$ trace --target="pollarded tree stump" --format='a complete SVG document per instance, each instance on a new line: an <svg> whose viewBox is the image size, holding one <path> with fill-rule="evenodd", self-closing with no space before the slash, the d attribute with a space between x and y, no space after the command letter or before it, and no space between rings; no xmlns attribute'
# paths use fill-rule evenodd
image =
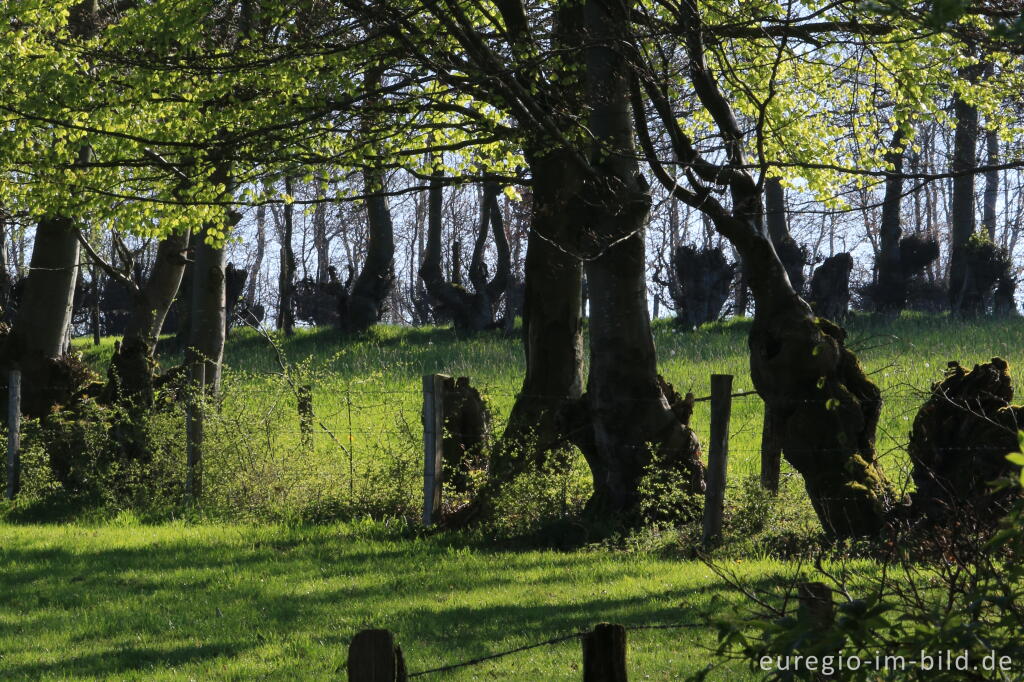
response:
<svg viewBox="0 0 1024 682"><path fill-rule="evenodd" d="M698 249L685 244L675 250L672 261L673 275L670 285L670 291L677 313L676 323L683 329L692 330L704 323L718 320L730 293L730 288L735 272L735 266L728 263L721 248Z"/></svg>
<svg viewBox="0 0 1024 682"><path fill-rule="evenodd" d="M848 312L850 296L849 281L853 266L853 259L849 253L839 253L824 260L814 272L810 282L810 303L816 315L837 322L844 320Z"/></svg>
<svg viewBox="0 0 1024 682"><path fill-rule="evenodd" d="M1006 455L1018 449L1017 431L1024 426L1024 407L1011 405L1013 390L1008 364L997 357L968 371L955 362L950 362L945 379L932 385L932 395L915 416L908 450L913 466L912 475L917 488L912 498L914 512L938 524L952 518L966 518L965 513L978 520L991 520L1001 515L1011 495L1017 495L1016 488L991 489L990 482L1013 473L1013 467L1006 459Z"/></svg>
<svg viewBox="0 0 1024 682"><path fill-rule="evenodd" d="M491 431L491 415L479 391L471 386L467 377L445 379L444 404L444 428L443 449L444 481L454 492L466 492L469 484L469 474L471 470L484 464Z"/></svg>

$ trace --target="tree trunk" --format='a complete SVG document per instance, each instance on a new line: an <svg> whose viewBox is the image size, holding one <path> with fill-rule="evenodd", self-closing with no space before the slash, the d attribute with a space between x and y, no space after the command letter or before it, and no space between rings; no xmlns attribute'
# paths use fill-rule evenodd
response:
<svg viewBox="0 0 1024 682"><path fill-rule="evenodd" d="M738 252L755 302L755 314L749 337L751 378L769 413L787 460L802 474L810 499L826 532L838 536L875 534L884 524L893 501L892 489L875 464L874 439L881 403L880 391L868 380L854 356L845 346L845 332L833 323L815 316L809 305L795 292L766 227L762 192L749 171L744 151L744 133L731 105L706 61L702 20L698 6L684 3L680 8L680 25L685 32L691 81L704 109L713 117L725 147L726 165L706 171L727 181L732 201L728 209L712 196L680 188L660 164L651 144L638 86L632 91L641 140L659 180L712 220L717 231L730 240ZM657 87L646 88L674 139L677 155L705 164L695 153Z"/></svg>
<svg viewBox="0 0 1024 682"><path fill-rule="evenodd" d="M765 197L766 219L768 231L776 251L785 268L787 275L794 290L799 294L803 291L805 280L804 269L807 259L805 252L790 234L786 215L785 194L781 181L777 178L767 178L765 185Z"/></svg>
<svg viewBox="0 0 1024 682"><path fill-rule="evenodd" d="M366 257L359 273L343 301L343 307L339 315L339 323L344 331L350 333L363 332L380 321L385 310L385 305L394 283L394 240L393 225L387 199L383 194L385 190L383 171L367 168L364 172L364 188L367 195L368 235Z"/></svg>
<svg viewBox="0 0 1024 682"><path fill-rule="evenodd" d="M316 280L318 284L324 284L330 281L329 271L330 265L330 242L327 232L327 203L322 201L324 198L318 190L317 197L322 202L316 205L312 218L313 236L313 243L316 254L317 270Z"/></svg>
<svg viewBox="0 0 1024 682"><path fill-rule="evenodd" d="M995 242L996 234L996 210L998 201L999 183L999 174L998 170L991 169L986 171L984 192L982 224L990 241ZM997 131L988 129L985 134L986 148L986 165L993 167L999 163L999 143Z"/></svg>
<svg viewBox="0 0 1024 682"><path fill-rule="evenodd" d="M659 377L647 303L644 228L650 206L650 192L636 162L629 99L629 67L618 45L625 41L629 7L612 0L589 0L584 6L585 30L591 41L586 48L586 94L589 106L588 128L594 139L591 161L594 175L586 185L580 209L585 231L593 237L596 257L584 262L590 296L590 366L587 389L570 421L572 438L586 458L593 476L594 492L587 509L592 514L614 518L637 511L639 484L649 464L678 471L688 492L702 493L704 485L699 443L687 425L689 414L685 404L669 405L674 396Z"/></svg>
<svg viewBox="0 0 1024 682"><path fill-rule="evenodd" d="M950 362L944 380L933 384L930 398L923 404L914 420L908 447L915 487L912 509L916 517L924 517L936 524L968 524L975 521L990 522L1005 515L1011 500L1018 495L1016 486L992 487L991 482L1016 474L1017 469L1005 456L1020 449L1017 434L1024 417L1024 407L1010 405L1014 394L1007 362L997 357L968 371L955 362Z"/></svg>
<svg viewBox="0 0 1024 682"><path fill-rule="evenodd" d="M533 180L532 211L525 258L522 303L522 337L526 362L525 377L501 438L492 452L487 482L472 504L448 521L449 525L460 526L485 518L491 511L493 499L504 485L527 469L543 464L551 452L566 445L563 415L567 406L581 398L583 382L583 348L581 306L582 264L572 248L579 227L578 195L582 177L568 150L553 150L537 156L528 155ZM428 258L432 248L428 241ZM439 201L435 193L431 200Z"/></svg>
<svg viewBox="0 0 1024 682"><path fill-rule="evenodd" d="M266 204L260 204L256 211L256 246L253 264L250 271L245 297L245 307L252 312L256 306L257 287L266 249Z"/></svg>
<svg viewBox="0 0 1024 682"><path fill-rule="evenodd" d="M279 292L279 310L277 318L277 328L282 330L286 336L291 336L294 330L295 316L294 297L296 261L292 244L293 234L293 216L294 208L292 203L285 203L283 210L283 232L280 239L281 252L280 259ZM287 175L284 180L286 193L291 197L292 189L292 179Z"/></svg>
<svg viewBox="0 0 1024 682"><path fill-rule="evenodd" d="M669 284L677 315L676 322L680 328L688 331L696 329L702 324L720 319L735 277L736 267L728 263L721 247L699 248L682 244L675 249L671 263L672 273Z"/></svg>
<svg viewBox="0 0 1024 682"><path fill-rule="evenodd" d="M457 332L465 333L478 332L493 325L497 304L506 287L511 267L510 253L497 200L498 184L491 182L485 183L481 203L480 219L469 269L470 291L454 280L459 270L457 240L455 245L451 281L446 281L442 271L441 262L443 185L439 173L432 177L428 193L428 229L426 250L419 273L433 305L435 319L451 319ZM486 238L489 231L493 232L498 258L495 277L488 283L486 266L484 261Z"/></svg>
<svg viewBox="0 0 1024 682"><path fill-rule="evenodd" d="M187 263L186 254L189 247L189 233L171 234L159 242L152 271L146 283L133 297L132 308L123 338L111 362L109 392L112 398L142 407L151 406L153 397L154 358L158 338L169 310L179 290Z"/></svg>
<svg viewBox="0 0 1024 682"><path fill-rule="evenodd" d="M191 328L187 358L189 363L204 362L206 386L211 395L218 396L220 388L221 367L226 331L225 266L225 254L222 247L215 247L205 242L205 230L199 234L194 257L191 309Z"/></svg>
<svg viewBox="0 0 1024 682"><path fill-rule="evenodd" d="M197 243L194 251L193 276L191 291L191 327L186 359L187 364L205 362L205 379L207 392L216 398L220 393L222 362L227 324L225 252L223 246L214 246L206 242L206 231L214 226L204 226L203 231L197 235ZM226 187L223 197L229 200L233 193L231 169L228 162L218 161L212 180ZM222 232L227 235L242 216L228 208L224 215L224 225L215 226ZM291 188L286 180L286 192Z"/></svg>
<svg viewBox="0 0 1024 682"><path fill-rule="evenodd" d="M46 415L54 404L68 397L77 387L58 377L57 360L64 356L66 334L71 322L77 269L79 265L79 243L72 219L65 217L52 217L41 219L37 228L30 263L30 269L9 339L8 363L22 370L22 409L27 416L40 417Z"/></svg>
<svg viewBox="0 0 1024 682"><path fill-rule="evenodd" d="M773 416L786 458L801 474L816 512L826 532L841 537L873 534L880 530L893 503L893 490L875 464L875 431L881 407L880 390L865 376L854 354L845 347L845 330L827 320L815 317L806 303L793 290L767 236L755 225L743 229L737 244L750 268L751 284L756 303L754 322L749 339L752 381Z"/></svg>
<svg viewBox="0 0 1024 682"><path fill-rule="evenodd" d="M843 252L825 259L812 275L809 296L815 314L833 321L840 322L846 318L848 312L850 295L849 286L850 275L853 267L853 259L849 253Z"/></svg>
<svg viewBox="0 0 1024 682"><path fill-rule="evenodd" d="M886 177L881 219L879 239L880 244L877 263L878 277L873 296L875 307L882 313L897 314L906 306L907 288L907 275L901 261L900 241L902 236L901 217L900 213L903 183L901 175L903 170L902 129L898 129L894 134L885 158L886 162L892 165L892 175Z"/></svg>
<svg viewBox="0 0 1024 682"><path fill-rule="evenodd" d="M969 240L976 231L974 171L977 165L976 158L978 135L978 109L954 94L953 104L956 123L954 132L953 155L951 170L956 174L952 180L952 200L950 213L951 229L950 252L949 296L951 310L954 314L975 315L983 312L983 301L974 283L974 274L971 270L967 253ZM963 74L973 83L977 78L978 71L977 67L968 67Z"/></svg>

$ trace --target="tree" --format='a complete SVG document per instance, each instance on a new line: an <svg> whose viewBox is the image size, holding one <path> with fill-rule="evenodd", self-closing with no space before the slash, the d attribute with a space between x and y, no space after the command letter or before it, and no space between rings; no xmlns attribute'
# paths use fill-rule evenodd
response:
<svg viewBox="0 0 1024 682"><path fill-rule="evenodd" d="M431 179L428 195L428 221L426 246L419 272L427 293L432 301L436 319L451 319L457 331L464 332L481 331L494 325L494 316L502 295L506 293L511 266L509 246L498 201L499 188L496 182L484 183L480 207L480 217L469 269L471 291L459 284L445 280L441 267L441 248L443 223L442 210L443 194L442 175L435 173ZM497 254L497 265L494 276L489 282L484 258L487 235L492 232Z"/></svg>
<svg viewBox="0 0 1024 682"><path fill-rule="evenodd" d="M749 338L752 379L780 435L784 456L803 476L810 498L826 531L839 536L870 534L879 531L894 500L893 491L875 464L874 431L881 405L881 393L865 374L851 351L845 347L845 332L836 324L816 317L794 289L767 229L763 201L765 150L772 141L764 138L784 59L797 63L787 41L800 30L783 21L775 27L769 21L754 30L762 36L782 35L778 43L767 36L768 48L749 60L750 75L739 90L753 106L755 139L751 145L760 157L761 175L757 180L749 170L744 132L738 115L708 61L706 36L715 32L705 24L702 10L690 2L664 4L664 13L654 15L682 41L688 62L686 80L711 121L725 150L723 163L712 163L697 150L690 135L679 124L670 99L650 60L642 61L638 50L635 77L630 88L642 146L656 178L676 197L709 215L717 231L730 240L739 252L755 302L755 315ZM673 157L685 166L689 187L678 184L662 163L647 124L647 100L667 136ZM719 201L705 182L721 186L729 192L731 207ZM734 79L736 64L722 56L719 62ZM826 21L824 30L840 30Z"/></svg>

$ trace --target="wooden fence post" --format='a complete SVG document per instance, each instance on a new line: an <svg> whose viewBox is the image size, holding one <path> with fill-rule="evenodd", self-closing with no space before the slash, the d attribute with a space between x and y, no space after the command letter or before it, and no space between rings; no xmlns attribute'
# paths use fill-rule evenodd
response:
<svg viewBox="0 0 1024 682"><path fill-rule="evenodd" d="M592 632L585 634L582 639L583 659L583 682L627 682L626 659L627 646L625 626L616 624L602 623L595 626Z"/></svg>
<svg viewBox="0 0 1024 682"><path fill-rule="evenodd" d="M297 409L299 414L301 439L304 447L311 450L313 444L313 428L314 416L313 405L312 386L308 384L297 387Z"/></svg>
<svg viewBox="0 0 1024 682"><path fill-rule="evenodd" d="M188 388L186 415L186 427L187 467L185 487L186 502L191 504L197 501L201 495L202 481L202 457L204 434L204 418L203 409L205 393L205 362L201 361L192 363Z"/></svg>
<svg viewBox="0 0 1024 682"><path fill-rule="evenodd" d="M374 629L361 631L355 635L349 646L347 669L349 682L407 682L408 677L401 649L395 644L393 635L389 630Z"/></svg>
<svg viewBox="0 0 1024 682"><path fill-rule="evenodd" d="M826 584L819 582L802 582L797 585L797 594L799 606L799 617L806 620L813 631L820 636L834 625L835 617L835 612L832 589ZM816 682L825 682L836 679L835 675L817 671L812 678ZM833 651L833 655L841 652Z"/></svg>
<svg viewBox="0 0 1024 682"><path fill-rule="evenodd" d="M444 420L444 383L448 376L440 374L432 374L423 376L423 407L424 447L424 495L423 522L425 526L431 526L439 519L441 507L442 463Z"/></svg>
<svg viewBox="0 0 1024 682"><path fill-rule="evenodd" d="M778 421L773 410L765 403L761 448L761 464L760 481L762 488L774 494L778 492L780 480L781 456L782 450Z"/></svg>
<svg viewBox="0 0 1024 682"><path fill-rule="evenodd" d="M7 477L6 499L14 500L20 490L21 467L20 458L21 394L21 370L14 369L9 372L8 411Z"/></svg>
<svg viewBox="0 0 1024 682"><path fill-rule="evenodd" d="M703 540L705 544L710 544L720 537L722 527L727 469L729 429L731 410L732 375L712 374L711 379L711 413L710 436L703 524Z"/></svg>
<svg viewBox="0 0 1024 682"><path fill-rule="evenodd" d="M797 585L797 592L800 613L811 622L816 630L824 630L834 625L834 614L833 591L826 584L819 582L802 582Z"/></svg>

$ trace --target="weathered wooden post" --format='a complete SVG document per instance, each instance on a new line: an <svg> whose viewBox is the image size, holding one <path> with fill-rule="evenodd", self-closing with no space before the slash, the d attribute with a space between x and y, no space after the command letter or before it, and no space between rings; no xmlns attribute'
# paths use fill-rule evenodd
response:
<svg viewBox="0 0 1024 682"><path fill-rule="evenodd" d="M355 635L349 646L347 669L349 682L407 682L408 677L401 649L395 643L393 634L389 630L374 629L361 631Z"/></svg>
<svg viewBox="0 0 1024 682"><path fill-rule="evenodd" d="M824 632L834 626L835 612L832 589L822 582L802 582L797 585L797 593L799 608L798 613L800 618L806 621L814 633L819 636L824 636ZM823 682L836 679L835 675L816 672L813 678L816 682Z"/></svg>
<svg viewBox="0 0 1024 682"><path fill-rule="evenodd" d="M201 495L202 481L202 457L204 433L204 417L203 410L205 390L205 362L197 361L190 366L190 380L188 388L186 414L186 430L187 466L185 488L186 503L192 504L197 501Z"/></svg>
<svg viewBox="0 0 1024 682"><path fill-rule="evenodd" d="M722 527L727 470L729 429L731 410L732 375L713 374L711 378L711 413L710 436L703 524L703 542L709 545L720 537Z"/></svg>
<svg viewBox="0 0 1024 682"><path fill-rule="evenodd" d="M448 376L440 374L432 374L423 376L423 409L424 445L424 497L423 522L425 526L432 526L440 517L441 505L442 466L444 419L444 383Z"/></svg>
<svg viewBox="0 0 1024 682"><path fill-rule="evenodd" d="M626 659L627 646L625 626L616 624L602 623L595 626L592 632L585 634L582 639L583 659L583 682L627 682Z"/></svg>
<svg viewBox="0 0 1024 682"><path fill-rule="evenodd" d="M782 451L778 420L774 416L774 411L765 403L761 448L761 464L760 481L762 488L774 494L778 492L780 480L781 457Z"/></svg>
<svg viewBox="0 0 1024 682"><path fill-rule="evenodd" d="M8 412L7 475L6 499L14 500L20 490L21 466L20 461L21 393L21 370L14 369L9 372L8 401Z"/></svg>
<svg viewBox="0 0 1024 682"><path fill-rule="evenodd" d="M313 444L313 424L314 418L312 388L309 384L305 384L297 388L297 408L300 420L300 430L303 446L307 449L311 449Z"/></svg>
<svg viewBox="0 0 1024 682"><path fill-rule="evenodd" d="M797 585L797 592L800 615L811 622L816 630L823 630L833 626L835 613L833 599L833 592L826 584L819 582L802 582Z"/></svg>

